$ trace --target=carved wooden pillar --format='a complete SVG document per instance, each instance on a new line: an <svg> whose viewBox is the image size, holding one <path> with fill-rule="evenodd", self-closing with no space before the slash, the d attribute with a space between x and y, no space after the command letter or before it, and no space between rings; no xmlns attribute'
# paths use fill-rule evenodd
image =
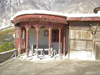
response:
<svg viewBox="0 0 100 75"><path fill-rule="evenodd" d="M29 28L26 28L26 55L28 58L29 54L28 43L28 36Z"/></svg>
<svg viewBox="0 0 100 75"><path fill-rule="evenodd" d="M39 37L38 39L39 35L39 27L36 27L36 33L37 31L36 35L36 39L37 37L36 42L36 50L37 48L36 52L37 58L38 56L38 47Z"/></svg>
<svg viewBox="0 0 100 75"><path fill-rule="evenodd" d="M49 41L48 46L49 44L49 49L48 53L50 57L51 53L51 30L52 30L50 26L48 30L49 30L49 39L48 39Z"/></svg>
<svg viewBox="0 0 100 75"><path fill-rule="evenodd" d="M61 28L59 28L59 56L61 56Z"/></svg>
<svg viewBox="0 0 100 75"><path fill-rule="evenodd" d="M66 40L66 27L64 27L64 31L63 42L63 54L65 57L65 52Z"/></svg>

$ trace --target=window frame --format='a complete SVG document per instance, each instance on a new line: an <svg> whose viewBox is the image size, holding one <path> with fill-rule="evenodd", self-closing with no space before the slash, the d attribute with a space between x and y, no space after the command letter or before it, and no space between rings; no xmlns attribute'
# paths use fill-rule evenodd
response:
<svg viewBox="0 0 100 75"><path fill-rule="evenodd" d="M48 30L44 30L44 37L45 36L46 36L50 35L49 34ZM47 33L47 35L45 33L46 31Z"/></svg>
<svg viewBox="0 0 100 75"><path fill-rule="evenodd" d="M57 29L52 29L52 38L52 42L59 42L59 37L57 37L59 34L59 30ZM54 39L53 34L54 36L54 31L58 32L56 34L56 41L53 40Z"/></svg>

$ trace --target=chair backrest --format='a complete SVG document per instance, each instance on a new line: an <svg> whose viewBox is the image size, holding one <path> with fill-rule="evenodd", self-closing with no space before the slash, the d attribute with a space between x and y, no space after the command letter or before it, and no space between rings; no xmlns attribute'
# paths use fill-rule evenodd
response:
<svg viewBox="0 0 100 75"><path fill-rule="evenodd" d="M36 45L32 45L33 51L36 47Z"/></svg>
<svg viewBox="0 0 100 75"><path fill-rule="evenodd" d="M48 45L38 45L38 48L49 48ZM33 47L34 50L36 47L36 45L32 45ZM50 46L53 48L53 45Z"/></svg>

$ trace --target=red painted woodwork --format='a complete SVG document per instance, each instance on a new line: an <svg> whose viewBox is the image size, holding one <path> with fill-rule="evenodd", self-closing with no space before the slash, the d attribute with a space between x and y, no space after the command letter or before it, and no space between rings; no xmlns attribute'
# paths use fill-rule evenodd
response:
<svg viewBox="0 0 100 75"><path fill-rule="evenodd" d="M38 39L39 35L39 29L40 28L36 27L36 33L37 31L36 36L37 39L36 40L36 45L37 51L36 52L38 58L38 45L39 37Z"/></svg>
<svg viewBox="0 0 100 75"><path fill-rule="evenodd" d="M50 15L36 14L28 14L24 15L21 15L17 17L14 18L14 24L21 23L19 22L32 21L40 21L47 22L58 23L67 24L66 17L56 16ZM13 21L12 20L12 22L13 22Z"/></svg>
<svg viewBox="0 0 100 75"><path fill-rule="evenodd" d="M64 28L63 39L63 54L65 57L65 52L66 40L66 27Z"/></svg>
<svg viewBox="0 0 100 75"><path fill-rule="evenodd" d="M53 29L52 32L52 42L58 42L59 40L59 30L57 29ZM55 40L54 41L54 39L55 39Z"/></svg>
<svg viewBox="0 0 100 75"><path fill-rule="evenodd" d="M61 28L59 28L59 56L61 56Z"/></svg>
<svg viewBox="0 0 100 75"><path fill-rule="evenodd" d="M49 53L48 53L50 57L51 53L51 28L47 29L49 30L49 37L48 41L49 39L49 45L48 43L49 47Z"/></svg>
<svg viewBox="0 0 100 75"><path fill-rule="evenodd" d="M24 14L26 15L22 15L15 17L13 21L12 21L15 25L15 49L19 49L17 48L21 46L21 49L26 49L26 54L27 58L29 56L28 43L28 32L30 27L32 27L36 28L36 33L37 31L36 35L36 39L37 37L36 42L36 46L37 50L36 53L38 58L38 46L39 38L38 40L39 34L39 28L41 28L43 26L47 27L48 31L49 31L49 35L48 40L49 41L48 44L49 48L48 55L51 55L51 40L54 42L52 39L54 37L51 37L52 28L56 26L57 27L60 29L64 28L65 24L67 24L66 17L59 16L53 15L39 14ZM61 55L61 34L61 30L56 30L57 32L56 37L57 35L55 43L56 42L60 41L59 42L59 55ZM22 38L17 35L19 32L20 29L22 31L21 35L23 36L23 32L25 29L25 36L24 40L22 36ZM60 34L60 37L57 36L59 36Z"/></svg>
<svg viewBox="0 0 100 75"><path fill-rule="evenodd" d="M28 34L29 28L26 28L26 54L27 58L29 55L28 44Z"/></svg>
<svg viewBox="0 0 100 75"><path fill-rule="evenodd" d="M68 16L67 21L100 21L100 17L69 17Z"/></svg>

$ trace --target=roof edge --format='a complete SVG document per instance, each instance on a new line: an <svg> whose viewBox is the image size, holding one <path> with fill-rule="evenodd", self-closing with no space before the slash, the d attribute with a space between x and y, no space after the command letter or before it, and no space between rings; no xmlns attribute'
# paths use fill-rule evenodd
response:
<svg viewBox="0 0 100 75"><path fill-rule="evenodd" d="M82 17L84 17L82 18L87 17L100 17L100 14L95 14L97 13L91 14L66 14L58 12L49 11L43 10L26 10L19 12L9 19L12 21L15 19L13 18L16 18L18 16L28 14L38 14L51 15L60 16L68 18L74 17L76 18L79 17L77 18Z"/></svg>
<svg viewBox="0 0 100 75"><path fill-rule="evenodd" d="M38 14L51 15L59 16L66 17L66 15L60 12L56 12L43 10L25 10L21 11L17 13L12 17L11 18L10 20L12 20L16 17L21 15L30 14Z"/></svg>

